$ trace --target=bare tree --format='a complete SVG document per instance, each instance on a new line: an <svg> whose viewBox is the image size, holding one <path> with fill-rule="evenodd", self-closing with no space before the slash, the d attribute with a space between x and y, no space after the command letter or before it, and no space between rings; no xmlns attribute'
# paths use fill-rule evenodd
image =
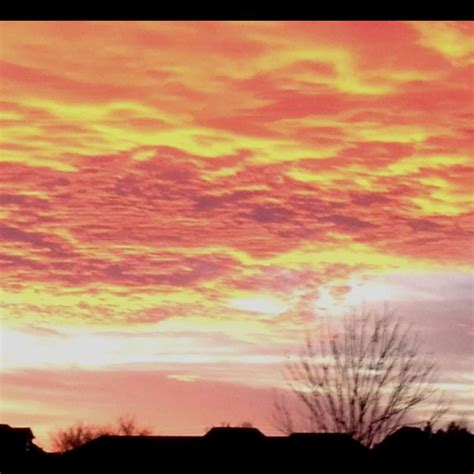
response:
<svg viewBox="0 0 474 474"><path fill-rule="evenodd" d="M58 451L63 452L73 449L97 438L103 435L119 435L128 436L135 435L144 436L149 435L153 432L145 427L140 427L134 418L128 414L117 419L115 426L90 425L79 422L65 429L60 430L52 435L52 444L54 449Z"/></svg>
<svg viewBox="0 0 474 474"><path fill-rule="evenodd" d="M116 428L113 430L113 434L119 435L130 436L134 435L141 436L146 436L151 435L152 431L148 428L139 426L135 418L129 415L124 415L126 416L119 417L116 424Z"/></svg>
<svg viewBox="0 0 474 474"><path fill-rule="evenodd" d="M57 451L64 452L75 448L95 439L104 434L109 434L108 430L101 427L91 425L87 425L81 422L79 422L65 429L58 430L52 437L52 447Z"/></svg>
<svg viewBox="0 0 474 474"><path fill-rule="evenodd" d="M327 324L316 338L307 335L304 349L297 360L288 364L286 368L287 381L309 425L309 430L319 432L341 432L348 433L367 446L372 446L383 437L394 432L405 423L413 411L431 400L436 391L432 384L435 373L435 366L429 354L422 352L417 335L411 326L403 323L385 308L384 313L366 312L361 315L353 313L344 318L340 332L333 331ZM274 421L277 428L287 433L295 431L295 419L286 400L282 398L275 400ZM440 404L429 421L433 423L445 410Z"/></svg>
<svg viewBox="0 0 474 474"><path fill-rule="evenodd" d="M296 426L295 417L291 410L287 401L284 396L280 393L276 392L274 396L274 403L272 417L273 424L279 431L288 435L296 431L297 431Z"/></svg>

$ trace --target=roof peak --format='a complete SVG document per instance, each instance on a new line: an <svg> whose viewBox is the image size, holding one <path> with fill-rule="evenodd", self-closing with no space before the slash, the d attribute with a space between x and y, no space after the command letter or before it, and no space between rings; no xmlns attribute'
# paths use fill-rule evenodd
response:
<svg viewBox="0 0 474 474"><path fill-rule="evenodd" d="M262 437L266 437L259 429L252 427L212 427L203 437L226 436L234 436L236 435L241 436Z"/></svg>

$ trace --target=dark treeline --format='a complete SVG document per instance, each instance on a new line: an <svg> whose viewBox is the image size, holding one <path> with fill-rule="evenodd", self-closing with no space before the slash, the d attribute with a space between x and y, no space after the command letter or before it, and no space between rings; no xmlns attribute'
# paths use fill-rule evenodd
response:
<svg viewBox="0 0 474 474"><path fill-rule="evenodd" d="M473 473L474 435L466 428L452 422L446 429L433 432L429 426L425 428L402 427L370 449L347 434L333 433L294 433L288 436L266 436L254 427L214 427L203 436L166 436L105 434L65 452L47 453L32 442L33 436L29 428L12 428L7 425L0 425L0 470L1 474L26 473L113 473L117 472L140 473L185 472L196 469L206 472L270 472L274 471L305 472L309 469L316 473L345 472L371 472L375 473L396 472L428 472Z"/></svg>

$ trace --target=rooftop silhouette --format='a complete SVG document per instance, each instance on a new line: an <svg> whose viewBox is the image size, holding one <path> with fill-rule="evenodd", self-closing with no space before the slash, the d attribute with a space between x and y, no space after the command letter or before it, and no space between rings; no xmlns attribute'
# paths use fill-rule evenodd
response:
<svg viewBox="0 0 474 474"><path fill-rule="evenodd" d="M203 436L139 436L104 435L62 454L45 452L32 443L33 435L29 428L13 428L7 425L0 425L1 443L0 471L4 474L30 472L70 473L99 472L131 472L135 473L160 472L164 466L170 466L177 472L200 469L209 472L240 471L244 472L261 470L267 472L284 468L296 472L314 466L314 472L339 472L343 469L349 469L353 472L384 472L417 471L449 466L452 473L472 472L473 465L470 454L474 451L474 435L466 431L432 433L426 430L403 427L370 451L348 434L336 433L294 433L288 436L267 436L255 428L214 427Z"/></svg>

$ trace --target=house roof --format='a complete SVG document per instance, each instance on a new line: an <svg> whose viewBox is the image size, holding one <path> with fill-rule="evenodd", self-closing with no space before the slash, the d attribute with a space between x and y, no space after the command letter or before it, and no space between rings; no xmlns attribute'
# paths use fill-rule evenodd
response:
<svg viewBox="0 0 474 474"><path fill-rule="evenodd" d="M3 435L7 435L9 434L17 436L22 436L29 439L33 439L35 437L32 432L32 430L28 427L11 427L10 425L6 424L0 424L0 434Z"/></svg>
<svg viewBox="0 0 474 474"><path fill-rule="evenodd" d="M336 449L366 450L363 446L349 435L334 433L321 434L299 433L288 436L267 436L255 428L241 428L217 427L211 429L203 436L133 436L103 435L68 452L72 455L100 452L139 452L143 453L150 452L162 452L175 449L211 449L216 448L228 450L238 447L246 449L294 449L300 447L304 449L322 449L326 452Z"/></svg>
<svg viewBox="0 0 474 474"><path fill-rule="evenodd" d="M261 431L256 428L248 427L250 428L236 427L212 427L203 437L207 439L232 440L251 440L262 439L266 437Z"/></svg>
<svg viewBox="0 0 474 474"><path fill-rule="evenodd" d="M146 467L156 462L173 464L177 472L186 471L195 466L205 467L209 473L223 472L222 466L231 467L235 470L242 470L252 466L252 470L271 470L284 465L291 465L296 470L303 468L310 456L317 456L319 466L329 465L333 466L342 464L349 460L353 463L362 462L367 454L367 449L349 436L333 434L323 434L316 436L305 434L290 436L267 436L254 428L212 428L205 436L127 436L105 435L63 454L63 462L80 466L99 465L111 471L116 468L122 469L126 465L136 472L148 472Z"/></svg>

